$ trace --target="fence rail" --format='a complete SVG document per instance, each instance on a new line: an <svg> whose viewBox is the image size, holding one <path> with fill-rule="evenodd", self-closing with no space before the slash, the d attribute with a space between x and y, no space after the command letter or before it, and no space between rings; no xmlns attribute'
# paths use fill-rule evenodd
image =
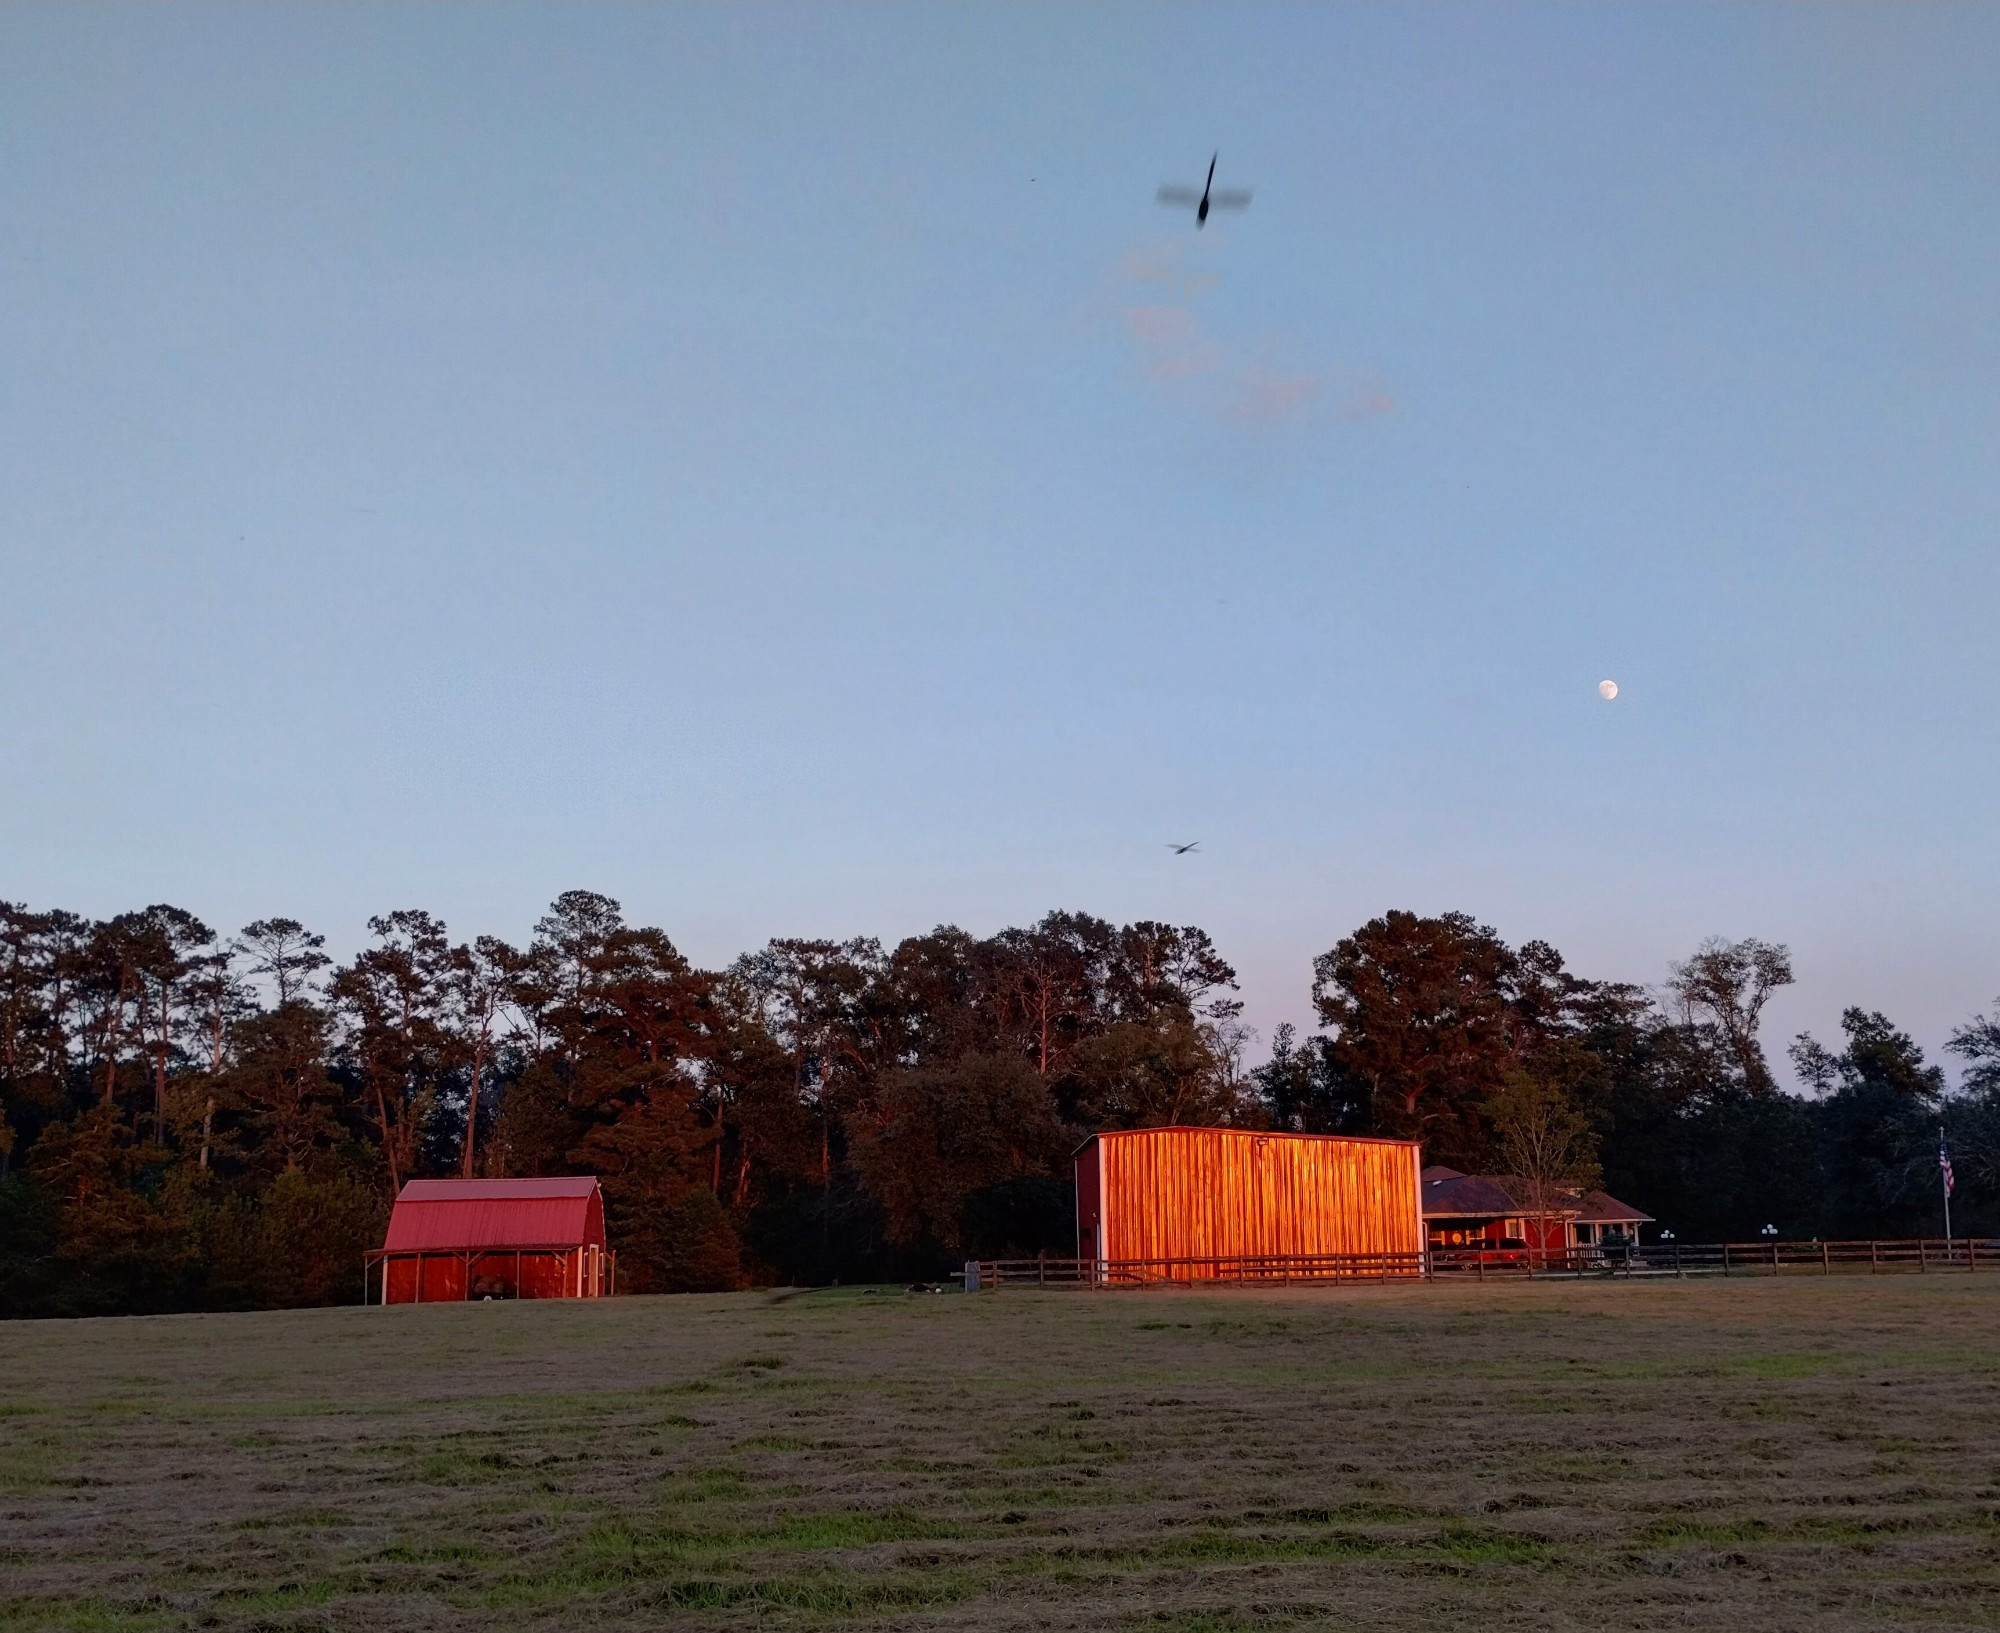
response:
<svg viewBox="0 0 2000 1633"><path fill-rule="evenodd" d="M1449 1248L1407 1253L1320 1255L1256 1255L1120 1260L1069 1258L967 1261L964 1272L966 1289L1030 1285L1063 1288L1133 1288L1200 1284L1278 1286L1448 1279L1477 1281L1528 1278L1655 1277L1809 1274L1961 1273L2000 1268L2000 1239L1956 1238L1858 1241L1614 1244L1549 1250Z"/></svg>

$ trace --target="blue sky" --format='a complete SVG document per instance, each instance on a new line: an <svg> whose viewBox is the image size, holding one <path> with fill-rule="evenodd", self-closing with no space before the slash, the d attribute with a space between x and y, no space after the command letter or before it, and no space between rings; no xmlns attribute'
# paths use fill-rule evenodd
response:
<svg viewBox="0 0 2000 1633"><path fill-rule="evenodd" d="M1310 956L1384 908L1464 909L1595 974L1651 983L1709 933L1789 942L1801 980L1771 1010L1769 1044L1880 1006L1930 1044L2000 992L2000 867L1996 855L2000 458L2000 10L1968 7L12 7L0 17L0 894L99 914L168 899L224 927L288 911L352 949L370 912L423 904L464 932L522 935L556 891L599 888L712 963L778 934L908 934L948 920L982 932L1059 907L1204 924L1241 968L1252 1021L1306 1020ZM1201 231L1153 202L1162 181L1197 181L1214 149L1254 205Z"/></svg>

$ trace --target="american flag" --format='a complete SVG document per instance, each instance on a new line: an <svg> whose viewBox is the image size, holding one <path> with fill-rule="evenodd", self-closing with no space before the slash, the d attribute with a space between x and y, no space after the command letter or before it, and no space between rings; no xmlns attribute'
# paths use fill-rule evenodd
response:
<svg viewBox="0 0 2000 1633"><path fill-rule="evenodd" d="M1951 1158L1947 1145L1941 1133L1938 1152L1938 1159L1944 1191L1947 1198L1952 1195L1955 1187L1955 1178Z"/></svg>

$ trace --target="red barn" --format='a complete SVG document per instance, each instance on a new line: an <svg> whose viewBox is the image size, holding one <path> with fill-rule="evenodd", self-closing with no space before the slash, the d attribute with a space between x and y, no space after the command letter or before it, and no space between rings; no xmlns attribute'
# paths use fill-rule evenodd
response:
<svg viewBox="0 0 2000 1633"><path fill-rule="evenodd" d="M1156 1273L1184 1280L1236 1274L1243 1259L1364 1261L1380 1273L1420 1270L1425 1238L1420 1200L1418 1145L1414 1142L1210 1128L1170 1127L1102 1133L1085 1142L1075 1157L1080 1257L1106 1263L1160 1267Z"/></svg>
<svg viewBox="0 0 2000 1633"><path fill-rule="evenodd" d="M492 1298L589 1298L612 1292L616 1259L607 1248L602 1194L596 1177L480 1180L411 1180L404 1185L394 1206L384 1246L368 1257L380 1273L369 1290L383 1303L454 1302Z"/></svg>

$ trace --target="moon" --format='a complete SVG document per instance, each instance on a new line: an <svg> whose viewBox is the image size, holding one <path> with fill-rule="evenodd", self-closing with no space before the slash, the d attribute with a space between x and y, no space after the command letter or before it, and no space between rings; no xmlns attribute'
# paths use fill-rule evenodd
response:
<svg viewBox="0 0 2000 1633"><path fill-rule="evenodd" d="M1602 698L1607 701L1613 700L1618 696L1619 688L1615 681L1607 678L1598 684L1597 691Z"/></svg>

